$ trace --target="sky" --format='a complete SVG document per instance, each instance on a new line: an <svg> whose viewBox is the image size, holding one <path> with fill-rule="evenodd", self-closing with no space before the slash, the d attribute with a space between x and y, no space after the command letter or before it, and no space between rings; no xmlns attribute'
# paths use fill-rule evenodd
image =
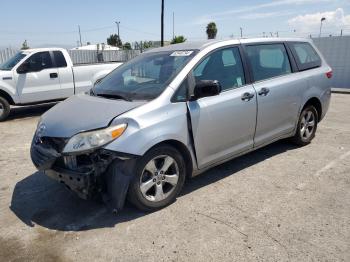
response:
<svg viewBox="0 0 350 262"><path fill-rule="evenodd" d="M82 42L101 43L106 43L106 38L117 31L116 21L120 21L120 35L123 42L129 42L149 40L155 41L160 40L160 22L161 0L136 0L132 1L106 0L44 0L19 0L13 1L1 0L0 31L0 47L10 47L19 48L25 39L30 47L53 46L75 47L79 39L78 24L81 28ZM224 0L165 0L165 40L171 40L173 33L173 12L175 18L174 29L176 35L184 35L186 39L191 41L206 39L205 29L208 22L216 22L218 30L217 39L224 39L240 36L240 28L242 28L243 37L254 37L267 35L292 36L318 36L321 18L325 16L326 20L323 24L323 35L339 35L342 28L344 34L350 35L350 0Z"/></svg>

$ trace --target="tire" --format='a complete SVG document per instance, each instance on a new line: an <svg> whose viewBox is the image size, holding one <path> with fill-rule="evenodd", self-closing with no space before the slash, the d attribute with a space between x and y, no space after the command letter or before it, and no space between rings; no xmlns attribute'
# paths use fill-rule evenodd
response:
<svg viewBox="0 0 350 262"><path fill-rule="evenodd" d="M10 105L9 103L5 98L1 97L0 98L0 122L6 120L10 112Z"/></svg>
<svg viewBox="0 0 350 262"><path fill-rule="evenodd" d="M304 146L310 143L315 136L317 128L318 120L318 115L317 111L314 106L310 105L304 108L301 113L299 117L296 133L292 139L292 142L300 146ZM306 127L305 125L306 122Z"/></svg>
<svg viewBox="0 0 350 262"><path fill-rule="evenodd" d="M162 208L174 202L181 190L185 182L186 174L185 162L178 150L171 146L167 145L162 145L152 149L149 151L137 161L135 171L136 173L130 184L128 194L128 200L136 207L144 211L154 211Z"/></svg>

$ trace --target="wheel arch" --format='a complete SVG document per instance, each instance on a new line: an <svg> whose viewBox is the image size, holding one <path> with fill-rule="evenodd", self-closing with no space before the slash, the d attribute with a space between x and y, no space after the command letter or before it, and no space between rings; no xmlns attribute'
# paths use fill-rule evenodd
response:
<svg viewBox="0 0 350 262"><path fill-rule="evenodd" d="M8 101L10 105L14 105L15 104L13 98L5 91L1 89L0 90L0 96L4 98Z"/></svg>
<svg viewBox="0 0 350 262"><path fill-rule="evenodd" d="M320 121L322 114L322 105L320 100L316 97L311 97L313 98L308 99L306 103L304 105L302 109L303 111L307 106L311 105L314 106L317 112L318 116L318 122Z"/></svg>
<svg viewBox="0 0 350 262"><path fill-rule="evenodd" d="M170 140L165 140L156 144L149 149L148 151L156 147L163 145L168 145L173 147L178 150L183 157L185 162L186 168L186 177L190 177L192 176L193 168L193 160L190 152L188 148L181 142L177 140L168 139Z"/></svg>

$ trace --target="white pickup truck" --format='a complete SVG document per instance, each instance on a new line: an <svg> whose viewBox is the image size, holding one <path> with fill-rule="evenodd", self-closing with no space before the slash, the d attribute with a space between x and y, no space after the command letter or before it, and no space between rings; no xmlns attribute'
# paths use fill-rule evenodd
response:
<svg viewBox="0 0 350 262"><path fill-rule="evenodd" d="M56 48L42 48L38 49L32 49L20 51L7 61L0 66L0 121L5 120L10 112L10 105L21 105L36 104L62 100L74 94L88 91L95 83L121 64L122 63L107 63L89 64L73 65L73 64L68 52L64 49Z"/></svg>

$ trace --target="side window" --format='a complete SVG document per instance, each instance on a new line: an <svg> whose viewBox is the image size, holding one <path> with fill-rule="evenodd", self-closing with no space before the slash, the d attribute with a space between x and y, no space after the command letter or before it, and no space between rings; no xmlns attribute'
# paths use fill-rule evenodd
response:
<svg viewBox="0 0 350 262"><path fill-rule="evenodd" d="M53 52L56 65L56 67L67 67L66 59L65 58L61 51L55 51Z"/></svg>
<svg viewBox="0 0 350 262"><path fill-rule="evenodd" d="M208 62L210 57L205 58L203 61L202 61L200 65L199 65L193 70L193 74L195 77L199 77L202 76L203 72L203 70Z"/></svg>
<svg viewBox="0 0 350 262"><path fill-rule="evenodd" d="M317 53L312 46L308 43L291 43L290 45L294 56L296 59L299 70L305 70L313 68L320 67L322 63L321 59Z"/></svg>
<svg viewBox="0 0 350 262"><path fill-rule="evenodd" d="M243 67L238 47L233 47L231 48L223 49L216 51L212 53L207 57L192 71L196 81L205 80L218 80L222 86L222 90L225 90L239 87L245 84L245 79Z"/></svg>
<svg viewBox="0 0 350 262"><path fill-rule="evenodd" d="M53 67L51 57L49 52L41 52L37 53L28 58L29 59L25 62L29 63L30 70L33 71L39 71L45 69L51 68Z"/></svg>
<svg viewBox="0 0 350 262"><path fill-rule="evenodd" d="M291 68L289 59L284 44L266 44L264 45L253 45L247 46L247 52L250 62L252 69L254 80L258 81L284 75L291 73Z"/></svg>

